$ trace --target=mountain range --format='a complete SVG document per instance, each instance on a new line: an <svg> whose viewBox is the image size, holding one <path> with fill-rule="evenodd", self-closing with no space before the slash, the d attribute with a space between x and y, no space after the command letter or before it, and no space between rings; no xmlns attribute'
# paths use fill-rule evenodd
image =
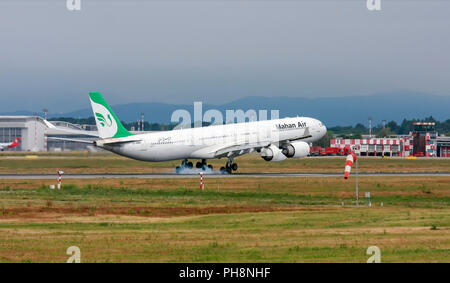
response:
<svg viewBox="0 0 450 283"><path fill-rule="evenodd" d="M400 122L404 119L421 119L431 116L438 120L443 121L450 118L450 96L442 96L406 91L363 96L307 98L303 97L260 97L254 96L246 97L221 105L203 104L203 113L210 109L216 109L222 112L225 120L225 111L241 109L245 111L252 109L257 110L267 109L270 117L270 110L279 110L279 118L301 116L314 117L324 122L327 126L367 124L368 117L372 117L374 125L381 124L383 120ZM193 104L184 104L152 103L144 102L115 105L111 106L121 120L127 122L137 121L140 117L140 113L145 113L145 121L153 123L170 123L172 113L178 109L184 109L190 112L193 120ZM49 113L48 118L64 117L85 118L93 116L90 107L76 111L59 114ZM32 115L36 112L26 111L7 112L0 115Z"/></svg>

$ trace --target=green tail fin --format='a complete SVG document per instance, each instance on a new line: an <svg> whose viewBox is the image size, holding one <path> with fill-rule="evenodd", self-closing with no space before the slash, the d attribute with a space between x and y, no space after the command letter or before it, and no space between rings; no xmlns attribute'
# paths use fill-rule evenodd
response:
<svg viewBox="0 0 450 283"><path fill-rule="evenodd" d="M130 136L134 134L128 132L117 117L99 92L90 92L89 95L94 116L98 130L100 138L120 138Z"/></svg>

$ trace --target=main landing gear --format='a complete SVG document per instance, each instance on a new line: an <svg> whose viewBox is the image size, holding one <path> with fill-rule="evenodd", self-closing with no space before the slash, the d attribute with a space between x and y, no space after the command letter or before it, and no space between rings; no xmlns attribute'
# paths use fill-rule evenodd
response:
<svg viewBox="0 0 450 283"><path fill-rule="evenodd" d="M239 168L238 167L237 163L233 163L233 159L231 158L229 158L227 162L225 167L221 167L220 169L220 173L223 174L230 174L233 172L231 171L235 171Z"/></svg>
<svg viewBox="0 0 450 283"><path fill-rule="evenodd" d="M183 172L183 170L193 170L194 168L193 163L186 159L182 161L181 165L176 167L176 173L179 174L185 173L189 174L196 173L196 171L187 171ZM228 158L228 160L225 166L220 168L220 173L223 174L230 174L238 169L238 167L237 163L233 163L233 158ZM200 161L195 164L195 167L198 172L202 171L207 172L212 172L213 170L213 166L206 163L206 159L202 159L200 163Z"/></svg>
<svg viewBox="0 0 450 283"><path fill-rule="evenodd" d="M177 166L176 169L176 173L178 174L182 173L183 170L189 169L193 169L193 163L186 159L182 161L181 166ZM206 159L202 159L201 162L197 162L196 165L196 169L202 170L205 171L209 170L212 171L213 169L212 165L208 165L206 162Z"/></svg>
<svg viewBox="0 0 450 283"><path fill-rule="evenodd" d="M206 163L206 159L202 159L201 162L197 162L196 164L196 168L199 169L201 169L205 171L207 170L211 170L211 171L213 170L213 166Z"/></svg>

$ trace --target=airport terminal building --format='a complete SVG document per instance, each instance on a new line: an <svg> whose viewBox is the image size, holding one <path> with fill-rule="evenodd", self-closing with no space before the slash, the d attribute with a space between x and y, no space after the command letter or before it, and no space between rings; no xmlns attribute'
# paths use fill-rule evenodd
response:
<svg viewBox="0 0 450 283"><path fill-rule="evenodd" d="M77 125L66 122L51 121L52 124L63 130L55 129L49 129L44 122L44 118L37 116L0 116L0 143L7 143L12 142L15 138L20 137L21 139L19 146L8 150L12 151L41 152L52 151L91 150L96 150L88 144L84 143L55 140L51 140L52 137L88 139L95 139L98 135L97 130L95 125Z"/></svg>
<svg viewBox="0 0 450 283"><path fill-rule="evenodd" d="M411 156L422 157L450 157L450 137L440 136L438 134L434 129L435 123L431 122L416 122L414 125L414 131L408 135L396 136L392 136L385 138L376 138L367 136L362 139L350 139L336 138L330 140L330 147L341 148L349 148L355 151L356 154L362 156L390 156L407 157Z"/></svg>

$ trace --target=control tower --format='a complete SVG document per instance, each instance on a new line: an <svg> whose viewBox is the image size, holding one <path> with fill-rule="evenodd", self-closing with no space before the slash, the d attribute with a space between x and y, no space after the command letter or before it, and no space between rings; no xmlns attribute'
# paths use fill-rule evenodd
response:
<svg viewBox="0 0 450 283"><path fill-rule="evenodd" d="M413 155L418 157L425 156L436 156L436 137L437 135L435 129L435 122L413 122L414 128L414 132L412 133L413 139Z"/></svg>

